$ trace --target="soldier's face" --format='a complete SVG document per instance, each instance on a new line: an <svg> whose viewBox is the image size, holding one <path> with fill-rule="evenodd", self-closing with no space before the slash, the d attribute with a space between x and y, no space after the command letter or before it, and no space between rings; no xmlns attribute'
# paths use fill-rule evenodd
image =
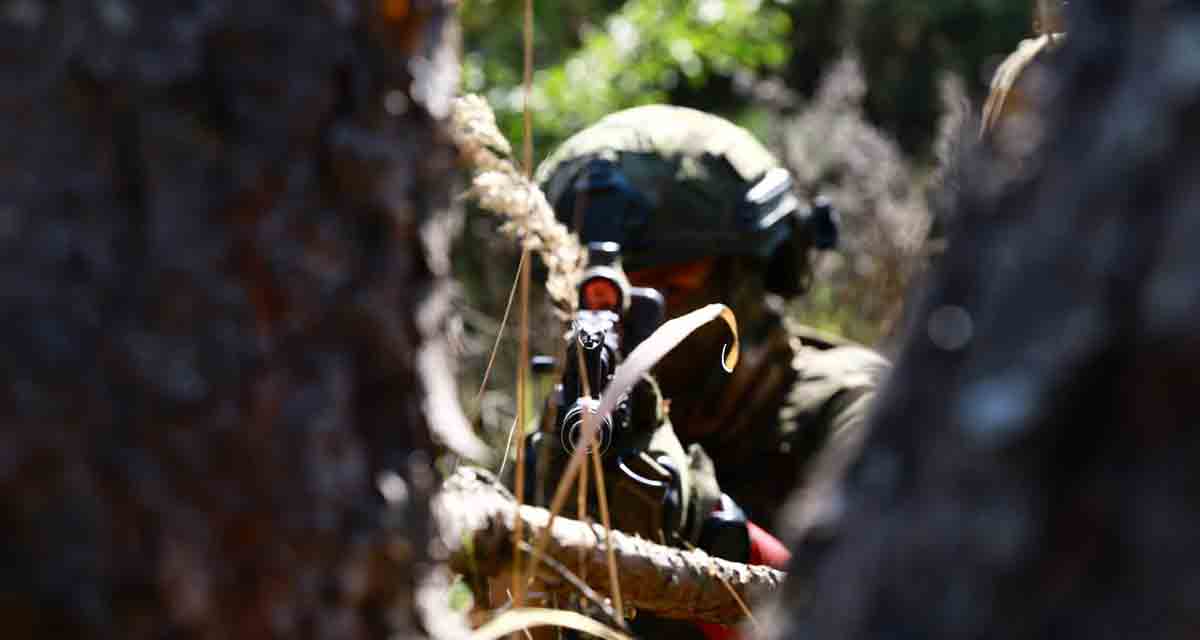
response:
<svg viewBox="0 0 1200 640"><path fill-rule="evenodd" d="M653 287L663 294L666 304L666 315L668 319L681 315L715 300L701 300L706 294L715 264L713 257L700 260L648 268L631 272L626 274L633 285L643 287Z"/></svg>
<svg viewBox="0 0 1200 640"><path fill-rule="evenodd" d="M655 365L654 374L664 394L672 403L672 415L686 422L691 421L705 403L696 401L698 393L713 391L705 382L717 369L716 365L723 346L729 343L729 332L723 323L710 323L696 331ZM675 318L711 303L727 303L724 290L730 265L728 260L708 258L698 261L663 266L627 273L632 284L656 288L665 296L667 319ZM710 354L712 360L702 360L697 354Z"/></svg>

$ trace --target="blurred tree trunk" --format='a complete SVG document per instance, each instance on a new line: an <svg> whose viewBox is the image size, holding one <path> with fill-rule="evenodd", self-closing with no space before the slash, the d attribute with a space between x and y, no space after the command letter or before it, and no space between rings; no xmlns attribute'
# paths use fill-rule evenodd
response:
<svg viewBox="0 0 1200 640"><path fill-rule="evenodd" d="M11 0L0 7L0 329L0 532L0 624L6 636L145 638L383 637L388 629L411 629L411 575L427 551L427 496L433 482L430 414L461 423L442 362L447 226L455 156L437 125L457 81L457 41L449 1L316 1ZM390 546L375 478L389 471L392 498L408 496Z"/></svg>
<svg viewBox="0 0 1200 640"><path fill-rule="evenodd" d="M1045 133L1041 154L1032 157L998 139L992 160L977 167L961 196L948 251L931 277L891 380L879 397L871 434L840 492L809 496L793 514L804 532L789 574L781 637L844 638L1073 638L1194 637L1200 627L1196 588L1200 583L1200 336L1200 105L1200 12L1195 3L1071 3L1069 39L1043 85L1054 99L1047 119L1020 121L1018 129Z"/></svg>

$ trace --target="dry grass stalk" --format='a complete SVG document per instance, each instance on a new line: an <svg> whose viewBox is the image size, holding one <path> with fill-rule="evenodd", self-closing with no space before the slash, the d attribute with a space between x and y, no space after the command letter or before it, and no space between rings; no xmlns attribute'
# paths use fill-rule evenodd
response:
<svg viewBox="0 0 1200 640"><path fill-rule="evenodd" d="M578 575L572 572L562 563L549 556L544 556L540 560L600 610L604 612L618 627L628 630L623 621L618 619L615 611L607 601L586 583L586 572ZM520 546L521 550L531 555L533 554L533 547L523 540ZM550 592L552 602L557 601L558 592ZM580 549L580 558L585 553L583 549ZM586 526L591 527L591 523L585 522Z"/></svg>
<svg viewBox="0 0 1200 640"><path fill-rule="evenodd" d="M605 483L598 447L591 447L591 456L596 477L596 483L602 520L605 533L605 545L606 557L609 571L610 587L617 619L620 623L624 621L624 609L622 600L614 549L612 545L612 531L610 515L608 508ZM585 473L586 464L580 474Z"/></svg>
<svg viewBox="0 0 1200 640"><path fill-rule="evenodd" d="M611 543L611 520L609 515L603 469L600 463L598 446L589 444L586 449L593 459L600 510L605 533L605 543L607 566L609 574L610 592L613 596L616 618L620 624L624 625L624 614L617 568L614 552ZM591 385L587 368L584 364L582 351L576 350L580 372L584 374L581 378L585 396L592 397ZM581 512L586 522L586 492L588 474L587 465L583 464L579 471L581 492L584 497ZM588 442L594 442L593 438Z"/></svg>
<svg viewBox="0 0 1200 640"><path fill-rule="evenodd" d="M529 299L530 277L529 256L531 249L526 245L522 252L519 269L521 300L520 333L520 345L517 366L517 446L515 482L515 495L518 509L524 504L525 472L526 419L529 349ZM525 0L523 33L524 39L524 127L523 136L525 180L529 182L532 172L532 136L529 98L532 89L533 13L532 0ZM519 607L524 606L525 583L522 579L520 546L523 542L523 533L519 525L514 528L514 564L513 583L516 596L514 606ZM530 635L526 628L525 635Z"/></svg>
<svg viewBox="0 0 1200 640"><path fill-rule="evenodd" d="M567 493L586 470L586 453L596 441L597 427L595 422L587 420L585 411L580 443L578 442L556 487L549 508L549 525L539 532L535 540L533 557L531 561L529 574L532 578L537 575L537 569L541 558L545 556L546 547L549 543L551 527L565 505ZM591 397L591 387L581 353L576 351L580 371L585 372L581 379L585 396Z"/></svg>
<svg viewBox="0 0 1200 640"><path fill-rule="evenodd" d="M587 508L588 482L588 474L586 464L581 470L578 486L577 505L577 517L586 523L590 523L590 517ZM579 566L579 572L585 580L587 576L587 568L584 558L585 551L581 548L578 556Z"/></svg>
<svg viewBox="0 0 1200 640"><path fill-rule="evenodd" d="M523 248L537 252L547 268L547 290L561 313L568 314L577 307L576 283L586 262L586 253L576 237L558 222L550 205L541 191L531 180L520 172L510 158L511 148L497 127L494 114L484 98L476 95L468 95L455 99L451 113L450 132L461 153L478 172L472 182L471 194L477 199L481 207L506 219L501 231L520 241Z"/></svg>
<svg viewBox="0 0 1200 640"><path fill-rule="evenodd" d="M526 423L526 403L528 376L527 363L529 359L529 299L530 273L528 257L529 249L525 248L522 255L520 273L521 311L520 334L520 347L517 365L517 389L516 450L514 490L518 508L524 503L525 475ZM522 578L521 554L515 552L513 578L514 606L519 607L524 605L525 582ZM514 528L513 537L514 549L518 549L523 539L523 533L519 524Z"/></svg>
<svg viewBox="0 0 1200 640"><path fill-rule="evenodd" d="M716 571L710 571L710 575L718 579L729 593L756 631L761 631L761 627L751 610L730 582L726 578ZM690 542L684 541L685 545L691 550L696 551L701 551Z"/></svg>

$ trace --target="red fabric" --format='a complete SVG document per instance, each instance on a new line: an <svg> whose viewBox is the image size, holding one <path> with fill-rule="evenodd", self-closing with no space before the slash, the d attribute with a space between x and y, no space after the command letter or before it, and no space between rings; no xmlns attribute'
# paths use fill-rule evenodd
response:
<svg viewBox="0 0 1200 640"><path fill-rule="evenodd" d="M701 622L696 624L707 640L741 640L736 628L732 626L713 623Z"/></svg>
<svg viewBox="0 0 1200 640"><path fill-rule="evenodd" d="M765 564L777 569L784 570L790 558L790 553L778 539L753 523L748 521L747 525L751 546L749 564ZM733 626L711 623L696 623L707 640L741 640L741 636Z"/></svg>
<svg viewBox="0 0 1200 640"><path fill-rule="evenodd" d="M749 533L751 549L750 554L750 564L768 565L779 570L785 570L790 559L790 553L778 539L752 522L747 521L747 525Z"/></svg>

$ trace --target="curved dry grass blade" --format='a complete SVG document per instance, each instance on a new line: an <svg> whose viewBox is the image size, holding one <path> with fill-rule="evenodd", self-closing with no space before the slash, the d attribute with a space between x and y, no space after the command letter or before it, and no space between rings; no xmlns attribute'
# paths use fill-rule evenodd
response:
<svg viewBox="0 0 1200 640"><path fill-rule="evenodd" d="M509 610L478 629L470 636L471 640L495 640L516 631L539 626L553 626L569 628L607 640L633 640L629 636L581 614L569 611L540 608L523 608Z"/></svg>
<svg viewBox="0 0 1200 640"><path fill-rule="evenodd" d="M1045 49L1053 42L1053 35L1047 34L1039 37L1022 41L1014 52L997 69L990 86L990 91L983 108L980 134L981 138L994 128L1003 113L1010 94L1024 69Z"/></svg>
<svg viewBox="0 0 1200 640"><path fill-rule="evenodd" d="M600 419L610 413L624 394L663 357L698 328L719 317L725 321L733 336L732 347L723 352L721 363L726 372L731 372L736 365L739 357L739 339L736 319L732 311L727 306L718 303L707 306L666 322L635 348L617 368L610 383L603 393L597 412L593 414L585 414L585 418Z"/></svg>

